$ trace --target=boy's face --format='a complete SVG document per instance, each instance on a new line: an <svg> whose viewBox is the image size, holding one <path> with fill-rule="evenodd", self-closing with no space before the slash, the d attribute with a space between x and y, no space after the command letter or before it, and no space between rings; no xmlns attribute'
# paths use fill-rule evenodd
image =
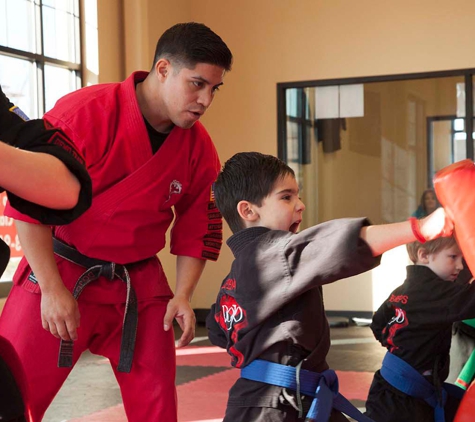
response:
<svg viewBox="0 0 475 422"><path fill-rule="evenodd" d="M259 216L258 225L266 227L275 230L291 231L296 233L302 220L302 216L305 206L299 196L299 189L295 178L291 175L286 175L283 179L279 179L275 184L273 189L269 195L264 199L261 206L255 208Z"/></svg>
<svg viewBox="0 0 475 422"><path fill-rule="evenodd" d="M439 277L444 280L451 281L455 281L457 278L459 273L463 268L463 264L462 262L463 256L458 246L454 244L451 248L445 249L435 254L427 255L428 263L426 265Z"/></svg>

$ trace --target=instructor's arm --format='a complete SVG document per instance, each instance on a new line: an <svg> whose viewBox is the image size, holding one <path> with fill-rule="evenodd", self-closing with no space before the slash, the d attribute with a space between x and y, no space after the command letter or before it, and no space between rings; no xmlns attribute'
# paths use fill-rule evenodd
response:
<svg viewBox="0 0 475 422"><path fill-rule="evenodd" d="M169 302L164 320L164 328L167 332L172 325L174 317L176 319L183 333L177 344L177 347L187 346L194 337L196 320L195 315L190 302L194 291L207 261L186 256L177 256L177 274L176 289L174 298Z"/></svg>
<svg viewBox="0 0 475 422"><path fill-rule="evenodd" d="M33 224L17 220L15 220L19 238L26 257L41 289L41 316L43 328L58 338L65 340L76 340L80 317L77 302L69 291L64 285L60 276L54 257L51 227L38 224Z"/></svg>

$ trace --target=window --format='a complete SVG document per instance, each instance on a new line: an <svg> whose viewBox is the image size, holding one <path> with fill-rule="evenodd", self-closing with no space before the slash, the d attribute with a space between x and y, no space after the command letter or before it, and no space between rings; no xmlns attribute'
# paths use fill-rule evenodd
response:
<svg viewBox="0 0 475 422"><path fill-rule="evenodd" d="M81 87L80 5L78 0L0 0L0 83L7 96L31 118L41 117L47 110L51 109L60 97ZM11 280L20 258L23 255L12 219L2 216L6 200L5 194L0 194L0 237L10 246L11 258L9 265L3 276L2 281Z"/></svg>
<svg viewBox="0 0 475 422"><path fill-rule="evenodd" d="M57 99L81 86L81 64L79 0L0 0L0 83L9 97L31 118L40 117L53 106Z"/></svg>

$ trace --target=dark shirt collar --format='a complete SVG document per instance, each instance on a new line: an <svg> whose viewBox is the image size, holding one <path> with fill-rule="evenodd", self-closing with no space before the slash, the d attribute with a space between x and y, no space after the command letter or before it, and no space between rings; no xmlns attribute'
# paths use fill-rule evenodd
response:
<svg viewBox="0 0 475 422"><path fill-rule="evenodd" d="M407 268L407 278L412 280L421 281L425 281L430 280L437 279L441 280L429 267L422 265L408 265Z"/></svg>
<svg viewBox="0 0 475 422"><path fill-rule="evenodd" d="M227 244L230 248L235 258L239 252L250 242L254 240L260 236L270 231L270 229L266 227L259 226L257 227L253 227L242 230L233 235L227 240Z"/></svg>

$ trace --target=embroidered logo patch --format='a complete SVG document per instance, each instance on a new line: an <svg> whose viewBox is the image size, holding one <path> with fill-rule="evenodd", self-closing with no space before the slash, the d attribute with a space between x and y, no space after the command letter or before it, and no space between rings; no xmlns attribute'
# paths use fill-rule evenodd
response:
<svg viewBox="0 0 475 422"><path fill-rule="evenodd" d="M169 191L169 195L167 201L169 201L170 200L172 195L181 194L182 190L182 186L181 182L177 181L178 180L173 180L170 184Z"/></svg>
<svg viewBox="0 0 475 422"><path fill-rule="evenodd" d="M234 304L230 306L222 305L222 311L225 324L228 331L232 328L234 324L238 323L243 320L244 315L241 307L235 304Z"/></svg>

